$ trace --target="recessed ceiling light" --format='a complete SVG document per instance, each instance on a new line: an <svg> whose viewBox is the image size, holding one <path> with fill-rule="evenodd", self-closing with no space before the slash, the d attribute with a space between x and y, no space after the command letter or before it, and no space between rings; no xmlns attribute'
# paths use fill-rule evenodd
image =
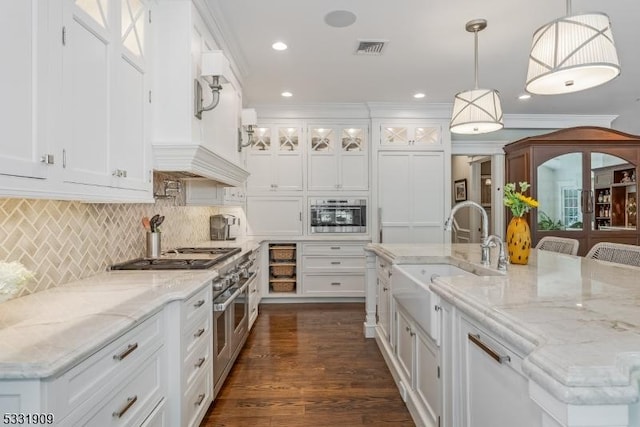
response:
<svg viewBox="0 0 640 427"><path fill-rule="evenodd" d="M423 93L415 93L413 96L414 98L419 99L424 98L426 95Z"/></svg>
<svg viewBox="0 0 640 427"><path fill-rule="evenodd" d="M527 100L531 98L531 95L526 93L519 95L518 98L520 100Z"/></svg>
<svg viewBox="0 0 640 427"><path fill-rule="evenodd" d="M272 47L274 50L281 51L285 50L289 47L283 42L279 41L272 43Z"/></svg>
<svg viewBox="0 0 640 427"><path fill-rule="evenodd" d="M286 97L292 97L293 94L292 93L288 91L285 91L281 93L281 96Z"/></svg>
<svg viewBox="0 0 640 427"><path fill-rule="evenodd" d="M350 11L340 10L335 10L325 15L324 20L326 24L332 27L340 28L349 26L353 24L356 20L356 15Z"/></svg>

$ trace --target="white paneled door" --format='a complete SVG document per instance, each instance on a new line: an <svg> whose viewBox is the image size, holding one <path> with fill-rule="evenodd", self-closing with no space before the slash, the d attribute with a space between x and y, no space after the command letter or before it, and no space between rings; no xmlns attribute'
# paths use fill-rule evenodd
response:
<svg viewBox="0 0 640 427"><path fill-rule="evenodd" d="M444 215L444 154L440 152L394 152L380 152L378 159L378 193L380 238L383 243L442 243L444 239L443 219Z"/></svg>

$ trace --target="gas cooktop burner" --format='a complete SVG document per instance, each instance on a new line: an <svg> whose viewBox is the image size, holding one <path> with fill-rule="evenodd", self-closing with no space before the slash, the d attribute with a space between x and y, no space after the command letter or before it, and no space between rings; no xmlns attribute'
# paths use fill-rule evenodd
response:
<svg viewBox="0 0 640 427"><path fill-rule="evenodd" d="M178 249L168 252L165 258L149 259L151 258L140 258L113 265L109 268L112 270L168 270L173 269L177 270L198 269L208 269L213 267L222 261L241 251L241 248L178 248ZM191 259L182 257L177 257L183 254L196 254L201 255L196 258Z"/></svg>
<svg viewBox="0 0 640 427"><path fill-rule="evenodd" d="M212 247L208 248L202 247L197 248L195 247L188 247L186 248L178 248L171 252L175 252L181 254L211 254L215 255L220 254L224 254L229 256L241 251L240 248L228 248Z"/></svg>

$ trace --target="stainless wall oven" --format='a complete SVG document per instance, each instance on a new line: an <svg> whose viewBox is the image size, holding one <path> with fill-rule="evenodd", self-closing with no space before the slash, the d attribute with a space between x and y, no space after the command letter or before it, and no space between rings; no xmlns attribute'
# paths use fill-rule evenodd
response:
<svg viewBox="0 0 640 427"><path fill-rule="evenodd" d="M367 233L367 203L366 199L315 199L310 201L310 233Z"/></svg>

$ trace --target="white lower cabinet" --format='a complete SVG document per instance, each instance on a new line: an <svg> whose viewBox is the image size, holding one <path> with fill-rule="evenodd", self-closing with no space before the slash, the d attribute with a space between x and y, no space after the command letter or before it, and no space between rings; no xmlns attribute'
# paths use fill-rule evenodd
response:
<svg viewBox="0 0 640 427"><path fill-rule="evenodd" d="M365 261L363 243L331 242L302 243L302 252L303 280L302 284L303 294L307 296L348 297L363 297L365 292Z"/></svg>
<svg viewBox="0 0 640 427"><path fill-rule="evenodd" d="M167 318L168 376L169 399L168 406L168 425L188 427L199 425L213 399L213 341L212 330L213 314L211 285L208 281L205 286L189 298L183 301L175 301L168 304L165 309L165 314Z"/></svg>
<svg viewBox="0 0 640 427"><path fill-rule="evenodd" d="M458 341L460 370L460 388L462 419L461 426L524 427L542 426L542 411L529 396L529 379L523 375L521 368L522 358L460 314Z"/></svg>
<svg viewBox="0 0 640 427"><path fill-rule="evenodd" d="M413 416L419 419L418 425L435 426L440 425L441 402L440 351L436 344L417 324L400 305L396 303L394 336L396 361L399 368L400 386L401 392Z"/></svg>
<svg viewBox="0 0 640 427"><path fill-rule="evenodd" d="M0 382L0 413L53 414L55 425L66 426L88 425L103 426L126 426L143 424L167 396L167 386L165 374L167 367L164 318L161 313L156 313L59 376L48 379L12 380Z"/></svg>
<svg viewBox="0 0 640 427"><path fill-rule="evenodd" d="M377 327L386 342L391 342L390 338L391 334L391 275L392 277L391 265L389 262L377 256L376 261L377 302L376 308L377 318Z"/></svg>
<svg viewBox="0 0 640 427"><path fill-rule="evenodd" d="M123 426L140 425L154 409L160 399L162 399L165 391L162 382L165 368L164 363L164 353L158 351L147 361L129 376L115 392L102 401L100 407L89 412L87 416L73 421L72 425L103 426Z"/></svg>
<svg viewBox="0 0 640 427"><path fill-rule="evenodd" d="M169 427L167 418L166 407L166 399L163 399L156 407L153 411L142 424L141 427Z"/></svg>
<svg viewBox="0 0 640 427"><path fill-rule="evenodd" d="M260 284L264 280L263 276L265 269L261 268L261 264L263 263L262 256L262 248L258 248L254 252L253 256L254 262L251 270L255 272L255 278L250 282L249 287L249 329L250 331L258 316L259 306L261 299L260 288Z"/></svg>

